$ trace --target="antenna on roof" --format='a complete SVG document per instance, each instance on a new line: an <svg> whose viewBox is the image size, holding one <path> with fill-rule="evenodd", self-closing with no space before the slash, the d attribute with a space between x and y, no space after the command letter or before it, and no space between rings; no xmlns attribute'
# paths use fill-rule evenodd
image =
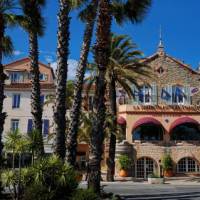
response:
<svg viewBox="0 0 200 200"><path fill-rule="evenodd" d="M159 35L159 39L158 52L159 54L163 54L164 52L164 48L162 36L162 28L160 24Z"/></svg>

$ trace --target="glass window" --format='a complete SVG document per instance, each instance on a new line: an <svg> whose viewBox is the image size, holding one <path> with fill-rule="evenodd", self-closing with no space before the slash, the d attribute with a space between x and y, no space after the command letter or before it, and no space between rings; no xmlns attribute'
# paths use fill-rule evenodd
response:
<svg viewBox="0 0 200 200"><path fill-rule="evenodd" d="M194 172L199 172L199 166L197 162L193 159L188 157L184 158L183 158L178 162L177 167L177 172L181 173Z"/></svg>
<svg viewBox="0 0 200 200"><path fill-rule="evenodd" d="M144 124L140 126L135 129L132 134L133 141L136 140L141 140L152 141L163 140L163 128L161 126L153 124Z"/></svg>
<svg viewBox="0 0 200 200"><path fill-rule="evenodd" d="M14 72L10 73L10 79L12 83L17 83L21 82L21 73L19 72Z"/></svg>
<svg viewBox="0 0 200 200"><path fill-rule="evenodd" d="M40 81L47 81L48 79L48 75L41 73L39 76Z"/></svg>
<svg viewBox="0 0 200 200"><path fill-rule="evenodd" d="M171 140L190 141L188 140L200 140L200 132L198 126L198 125L191 123L186 123L179 125L175 127L172 131L170 135L171 135Z"/></svg>
<svg viewBox="0 0 200 200"><path fill-rule="evenodd" d="M149 104L152 102L152 88L148 86L142 86L139 91L138 93L139 99L139 101L140 103Z"/></svg>
<svg viewBox="0 0 200 200"><path fill-rule="evenodd" d="M12 101L12 108L19 108L20 106L20 94L13 94Z"/></svg>
<svg viewBox="0 0 200 200"><path fill-rule="evenodd" d="M48 119L44 119L43 122L43 135L46 136L48 135L49 131L49 120Z"/></svg>
<svg viewBox="0 0 200 200"><path fill-rule="evenodd" d="M14 131L18 129L19 129L19 119L11 119L11 130Z"/></svg>
<svg viewBox="0 0 200 200"><path fill-rule="evenodd" d="M180 86L172 86L172 102L176 104L184 104L186 97L184 89L184 87Z"/></svg>
<svg viewBox="0 0 200 200"><path fill-rule="evenodd" d="M33 123L32 119L28 119L27 132L28 133L30 133L31 132L33 127Z"/></svg>

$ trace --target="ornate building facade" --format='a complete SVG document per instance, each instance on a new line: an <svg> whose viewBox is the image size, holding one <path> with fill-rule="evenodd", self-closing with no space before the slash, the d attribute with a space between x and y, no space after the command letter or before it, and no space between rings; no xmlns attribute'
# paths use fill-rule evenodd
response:
<svg viewBox="0 0 200 200"><path fill-rule="evenodd" d="M140 88L133 88L135 95L135 99L126 99L124 103L118 106L118 111L119 117L118 122L126 127L126 142L117 145L117 154L122 153L126 153L133 159L133 166L131 171L131 175L138 178L147 178L149 174L155 173L159 174L162 173L161 161L163 156L166 154L170 155L173 161L173 171L176 176L181 175L200 174L200 128L199 124L200 120L200 72L194 70L188 65L166 54L161 40L158 49L156 53L142 61L146 65L150 66L153 72L153 79L146 79L146 84L142 84Z"/></svg>

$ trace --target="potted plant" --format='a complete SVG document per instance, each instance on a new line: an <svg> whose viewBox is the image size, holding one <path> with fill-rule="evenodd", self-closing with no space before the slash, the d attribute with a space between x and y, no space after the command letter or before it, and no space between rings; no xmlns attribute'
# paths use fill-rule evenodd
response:
<svg viewBox="0 0 200 200"><path fill-rule="evenodd" d="M165 154L162 159L162 165L164 173L164 176L167 177L172 177L173 175L173 162L171 156L169 154Z"/></svg>
<svg viewBox="0 0 200 200"><path fill-rule="evenodd" d="M158 175L153 173L153 174L148 175L148 183L151 184L164 184L164 178Z"/></svg>
<svg viewBox="0 0 200 200"><path fill-rule="evenodd" d="M126 155L120 155L118 159L119 164L120 166L120 170L119 175L122 177L127 177L128 175L128 171L126 171L130 168L131 164L131 159Z"/></svg>

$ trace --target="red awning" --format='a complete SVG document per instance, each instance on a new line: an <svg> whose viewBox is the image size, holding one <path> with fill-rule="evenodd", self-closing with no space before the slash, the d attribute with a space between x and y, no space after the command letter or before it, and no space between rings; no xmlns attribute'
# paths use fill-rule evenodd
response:
<svg viewBox="0 0 200 200"><path fill-rule="evenodd" d="M171 125L169 131L170 132L172 132L170 131L176 127L176 126L186 123L192 123L198 125L199 123L199 122L189 117L183 117L176 119Z"/></svg>
<svg viewBox="0 0 200 200"><path fill-rule="evenodd" d="M162 127L162 125L157 119L150 117L145 117L143 118L142 118L137 121L136 122L133 126L133 130L134 129L141 125L146 124L150 124L161 125Z"/></svg>
<svg viewBox="0 0 200 200"><path fill-rule="evenodd" d="M119 116L117 120L117 123L120 125L126 125L126 120L121 116Z"/></svg>

